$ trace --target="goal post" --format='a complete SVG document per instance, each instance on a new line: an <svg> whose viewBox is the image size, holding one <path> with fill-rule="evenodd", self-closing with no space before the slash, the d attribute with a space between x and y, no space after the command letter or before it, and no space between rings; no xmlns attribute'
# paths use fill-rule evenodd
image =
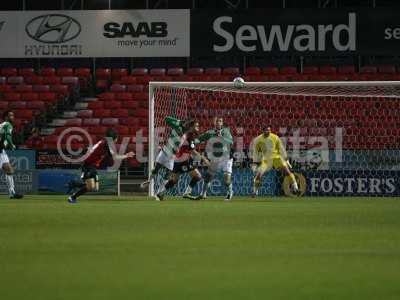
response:
<svg viewBox="0 0 400 300"><path fill-rule="evenodd" d="M213 118L217 116L224 118L224 123L230 127L235 141L235 166L233 180L235 194L245 195L250 193L252 174L249 168L251 142L268 125L280 136L287 149L294 169L305 186L303 191L305 195L327 195L331 196L352 195L360 195L383 196L400 195L398 180L400 172L400 82L393 81L347 82L247 82L242 85L238 85L232 82L149 82L149 173L154 165L155 156L161 145L167 142L170 132L164 123L164 118L170 115L180 119L193 118L199 121L202 132L213 127ZM272 171L264 180L263 195L290 194L278 172ZM220 194L217 186L211 194ZM149 195L153 195L154 187L149 188Z"/></svg>

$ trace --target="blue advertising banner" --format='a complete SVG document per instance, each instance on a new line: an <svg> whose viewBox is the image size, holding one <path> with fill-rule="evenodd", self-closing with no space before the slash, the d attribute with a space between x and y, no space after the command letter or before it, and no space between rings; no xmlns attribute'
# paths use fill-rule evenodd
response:
<svg viewBox="0 0 400 300"><path fill-rule="evenodd" d="M251 195L253 184L253 173L251 169L247 168L234 168L232 176L234 194L242 196ZM264 175L261 187L259 191L259 195L264 196L271 196L279 194L280 185L278 179L277 172L273 170ZM226 194L226 188L224 183L223 174L219 172L211 182L211 185L208 191L208 196L222 196ZM182 195L184 192L190 181L190 176L186 174L182 176L175 187L168 191L167 195ZM197 184L192 193L194 195L199 195L203 185L203 180ZM155 185L155 190L157 190L159 183Z"/></svg>
<svg viewBox="0 0 400 300"><path fill-rule="evenodd" d="M366 170L354 171L350 170L334 171L330 171L312 171L304 172L303 175L306 179L307 184L306 191L306 195L311 196L392 196L400 196L399 179L400 171L376 171Z"/></svg>
<svg viewBox="0 0 400 300"><path fill-rule="evenodd" d="M38 170L38 179L39 177L38 189L40 193L55 193L66 194L69 189L69 182L72 180L80 180L80 176L81 174L80 170L74 170L55 169L51 170ZM98 171L100 188L99 194L110 195L114 195L118 194L118 172L110 172L102 170Z"/></svg>
<svg viewBox="0 0 400 300"><path fill-rule="evenodd" d="M31 193L36 193L38 187L37 176L35 171L36 157L34 150L16 150L12 151L6 150L8 156L11 163L15 170L14 178L15 188L18 193L28 194ZM5 174L3 172L0 177L0 193L8 193L6 182Z"/></svg>

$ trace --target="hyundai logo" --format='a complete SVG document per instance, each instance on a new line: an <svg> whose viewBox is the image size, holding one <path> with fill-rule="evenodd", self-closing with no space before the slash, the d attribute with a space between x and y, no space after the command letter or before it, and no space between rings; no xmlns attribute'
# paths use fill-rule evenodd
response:
<svg viewBox="0 0 400 300"><path fill-rule="evenodd" d="M74 39L80 34L81 30L81 26L79 22L72 18L68 16L60 14L50 14L36 17L27 24L25 29L28 36L39 42L54 44L52 43L64 43Z"/></svg>

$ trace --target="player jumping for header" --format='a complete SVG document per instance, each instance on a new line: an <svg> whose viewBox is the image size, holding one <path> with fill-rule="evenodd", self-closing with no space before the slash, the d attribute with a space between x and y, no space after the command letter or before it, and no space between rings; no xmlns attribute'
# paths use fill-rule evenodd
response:
<svg viewBox="0 0 400 300"><path fill-rule="evenodd" d="M112 129L107 129L106 136L93 146L93 148L89 150L89 154L83 163L82 168L82 172L81 179L84 181L74 187L79 187L79 190L77 191L68 198L68 203L76 203L78 197L88 192L95 191L99 191L99 182L98 177L97 170L105 166L106 165L110 165L110 161L118 160L122 160L136 156L132 151L124 155L117 154L111 145L111 142L116 142L118 138L118 134Z"/></svg>
<svg viewBox="0 0 400 300"><path fill-rule="evenodd" d="M202 176L200 172L195 165L194 162L195 159L199 159L204 162L208 167L209 163L208 159L203 156L196 151L195 146L195 139L198 135L200 127L198 122L194 122L193 127L186 134L186 139L179 149L175 156L174 164L173 169L166 184L161 184L161 185L157 192L156 197L157 200L163 200L166 192L168 190L175 186L179 179L180 175L185 173L189 173L191 179L182 197L194 200L197 198L191 195L192 190L197 183L202 180Z"/></svg>
<svg viewBox="0 0 400 300"><path fill-rule="evenodd" d="M262 176L267 172L273 168L282 171L284 175L289 176L292 189L295 194L299 194L299 188L294 175L290 169L290 165L287 159L287 154L285 148L284 148L280 139L277 135L271 132L271 128L269 126L265 128L263 133L254 139L253 144L254 147L253 152L253 163L252 167L256 174L254 178L253 187L253 197L258 196L258 191L261 185Z"/></svg>
<svg viewBox="0 0 400 300"><path fill-rule="evenodd" d="M23 195L15 192L14 180L13 176L14 170L10 162L7 154L5 149L15 150L16 148L12 140L13 125L14 119L14 113L11 111L5 111L3 114L3 121L0 125L0 164L1 168L5 174L6 183L8 190L10 199L18 199L23 198Z"/></svg>
<svg viewBox="0 0 400 300"><path fill-rule="evenodd" d="M165 119L165 122L172 130L167 142L166 143L159 152L156 158L154 167L152 170L148 180L140 184L143 189L148 186L164 169L165 171L163 178L164 185L168 180L169 173L173 171L174 163L176 155L180 148L185 142L187 138L187 133L192 130L195 121L192 119L184 120L180 120L171 116L167 116Z"/></svg>

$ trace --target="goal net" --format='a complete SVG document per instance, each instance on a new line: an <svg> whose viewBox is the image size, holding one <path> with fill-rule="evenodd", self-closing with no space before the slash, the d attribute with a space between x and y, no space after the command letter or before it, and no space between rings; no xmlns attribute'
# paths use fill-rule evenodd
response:
<svg viewBox="0 0 400 300"><path fill-rule="evenodd" d="M373 196L400 196L400 188L398 180L400 173L400 82L253 82L238 86L230 82L151 82L149 93L150 116L149 145L149 170L154 164L154 159L161 146L168 142L170 131L164 120L166 116L173 116L179 119L193 118L200 122L201 132L213 128L213 117L223 117L225 125L230 127L234 140L234 154L233 186L235 195L249 195L252 190L253 173L250 167L252 140L261 133L266 126L270 126L273 132L279 135L287 150L293 169L305 195L334 196L362 195ZM264 176L261 191L262 195L291 195L286 179L275 169ZM225 193L221 175L213 180L209 195L221 195ZM170 193L181 194L185 188L189 179L183 175L177 187ZM205 151L206 145L200 144L200 151ZM151 194L157 184L149 190Z"/></svg>

